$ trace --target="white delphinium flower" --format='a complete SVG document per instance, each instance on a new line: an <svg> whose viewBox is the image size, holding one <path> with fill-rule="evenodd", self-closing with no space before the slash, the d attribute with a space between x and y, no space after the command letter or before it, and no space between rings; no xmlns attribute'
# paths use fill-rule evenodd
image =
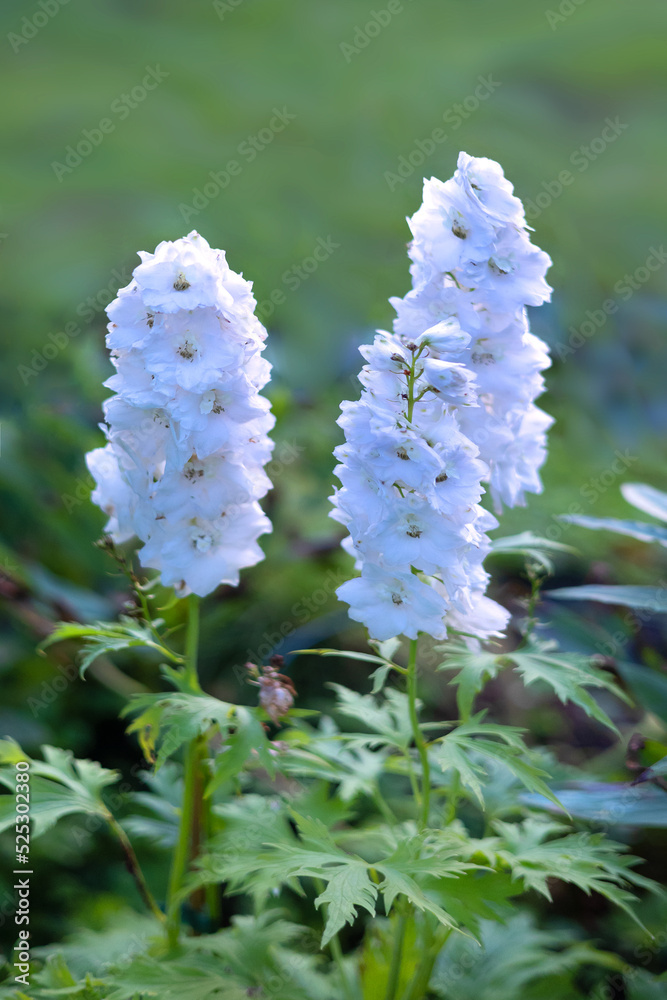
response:
<svg viewBox="0 0 667 1000"><path fill-rule="evenodd" d="M480 587L487 581L481 563L491 546L485 532L497 523L479 504L487 468L478 458L478 448L459 430L459 413L477 407L477 388L473 374L462 364L435 359L428 344L381 332L372 344L359 349L368 362L359 376L364 388L360 401L343 403L340 423L347 441L334 451L341 464L335 469L343 487L335 492L333 517L347 527L351 535L342 544L355 558L362 575L343 584L336 593L350 605L350 616L366 625L373 638L383 640L401 633L414 640L421 630L441 639L447 635L447 615L456 610L460 629L467 614L479 607ZM470 340L453 321L439 328L440 343L459 348ZM506 613L496 605L489 632Z"/></svg>
<svg viewBox="0 0 667 1000"><path fill-rule="evenodd" d="M546 345L529 332L525 306L537 306L548 300L551 290L544 277L551 262L547 254L530 244L523 208L497 162L460 153L455 176L444 183L434 178L424 181L423 205L409 221L413 236L410 250L413 289L402 299L391 299L397 313L395 332L419 344L428 342L432 358L465 365L476 378L480 406L467 408L459 414L460 430L479 447L480 456L489 466L488 483L497 506L524 504L526 492L542 491L538 472L545 458L545 432L553 420L533 404L544 388L541 372L550 364ZM465 343L443 338L440 331L455 323L469 336Z"/></svg>
<svg viewBox="0 0 667 1000"><path fill-rule="evenodd" d="M110 516L106 530L117 543L136 536L144 543L139 555L143 567L160 570L163 585L173 585L181 596L191 592L204 597L221 583L237 585L240 570L264 558L256 539L272 529L258 502L272 486L263 468L274 446L267 435L274 423L268 400L259 394L270 378L270 365L261 357L266 331L254 314L256 304L249 283L229 268L223 252L214 249L195 231L180 240L160 243L154 254L144 253L131 281L108 307L109 322L107 341L117 373L104 383L116 393L104 405L107 445L88 454L87 463L97 485L91 498Z"/></svg>

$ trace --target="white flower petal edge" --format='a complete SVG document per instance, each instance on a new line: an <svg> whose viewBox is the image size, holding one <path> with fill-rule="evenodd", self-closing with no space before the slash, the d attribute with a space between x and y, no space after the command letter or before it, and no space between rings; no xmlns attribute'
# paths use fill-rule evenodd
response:
<svg viewBox="0 0 667 1000"><path fill-rule="evenodd" d="M525 492L542 490L538 471L544 460L549 417L533 404L543 389L542 370L549 365L547 346L529 332L525 306L546 302L551 291L544 278L550 258L530 243L523 208L498 163L461 153L454 177L444 183L434 178L424 182L424 203L409 222L414 237L409 249L413 289L402 299L391 299L397 313L393 333L379 332L372 345L362 345L361 399L343 403L339 422L347 439L335 451L342 488L335 491L331 516L350 531L342 546L353 556L360 576L339 587L338 596L350 605L349 616L363 623L377 641L401 634L413 639L421 632L445 639L448 625L475 640L501 634L510 615L485 595L488 579L482 563L491 546L486 533L498 523L479 503L487 482L497 507L525 503Z"/></svg>
<svg viewBox="0 0 667 1000"><path fill-rule="evenodd" d="M136 536L145 544L139 553L142 566L160 571L162 582L182 596L192 592L204 597L222 583L238 585L240 571L264 558L256 539L272 529L258 502L272 486L262 467L270 460L273 444L268 435L275 422L268 401L259 394L270 378L270 365L260 356L267 333L256 317L251 283L229 268L224 252L214 249L195 231L180 240L160 243L154 254L142 252L131 282L109 306L108 344L117 373L105 384L116 392L104 405L107 445L88 454L87 464L97 484L91 498L110 516L105 529L117 543Z"/></svg>
<svg viewBox="0 0 667 1000"><path fill-rule="evenodd" d="M444 183L434 178L424 182L424 203L409 221L413 236L409 249L413 287L404 298L391 300L397 314L393 330L413 343L429 338L433 358L465 365L476 377L480 405L460 411L460 430L479 447L479 456L488 466L487 481L497 512L506 506L524 505L526 492L542 492L539 470L546 455L546 431L553 421L533 404L545 387L541 372L550 365L547 346L529 331L526 306L537 306L549 300L551 289L544 278L551 258L530 242L522 205L498 163L461 152L454 177ZM459 343L446 334L457 326L469 337L466 343Z"/></svg>

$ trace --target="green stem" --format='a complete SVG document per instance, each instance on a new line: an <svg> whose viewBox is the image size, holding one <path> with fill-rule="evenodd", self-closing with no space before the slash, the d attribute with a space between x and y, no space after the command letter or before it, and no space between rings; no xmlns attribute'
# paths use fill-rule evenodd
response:
<svg viewBox="0 0 667 1000"><path fill-rule="evenodd" d="M405 934L408 922L408 915L404 912L399 914L398 919L390 969L386 992L385 996L385 1000L395 1000L396 995L399 983Z"/></svg>
<svg viewBox="0 0 667 1000"><path fill-rule="evenodd" d="M187 599L188 616L187 623L184 673L193 691L197 692L201 691L198 675L197 666L199 643L200 598L192 593Z"/></svg>
<svg viewBox="0 0 667 1000"><path fill-rule="evenodd" d="M440 926L431 937L430 941L416 970L412 980L402 1000L422 1000L426 994L435 964L439 954L451 933L451 928L444 928Z"/></svg>
<svg viewBox="0 0 667 1000"><path fill-rule="evenodd" d="M126 867L133 878L143 901L157 919L161 922L165 922L165 916L157 904L148 886L131 843L124 830L110 812L106 817L108 823L120 841L125 857Z"/></svg>
<svg viewBox="0 0 667 1000"><path fill-rule="evenodd" d="M172 861L170 876L167 915L169 945L174 948L178 940L180 924L180 903L177 897L182 885L191 850L192 824L195 812L195 799L199 761L198 744L194 739L186 749L184 788L178 838Z"/></svg>
<svg viewBox="0 0 667 1000"><path fill-rule="evenodd" d="M222 917L222 913L219 888L218 884L208 884L205 891L208 909L211 922L214 928L218 929L221 923ZM213 833L213 798L210 796L204 799L204 835L207 842L211 840Z"/></svg>
<svg viewBox="0 0 667 1000"><path fill-rule="evenodd" d="M174 852L170 874L167 911L168 942L174 948L178 941L180 926L180 903L178 899L189 861L200 845L193 843L195 822L201 811L202 782L200 772L201 764L199 738L195 737L186 748L184 767L184 787L178 838ZM197 664L199 636L199 597L191 594L187 599L188 618L187 623L184 675L193 691L197 692L201 690L198 679Z"/></svg>
<svg viewBox="0 0 667 1000"><path fill-rule="evenodd" d="M347 1000L355 1000L353 991L348 980L344 964L342 949L338 935L336 933L330 941L330 950L338 969L344 993Z"/></svg>
<svg viewBox="0 0 667 1000"><path fill-rule="evenodd" d="M407 679L408 683L408 692L409 712L414 741L420 758L422 771L421 790L421 813L419 822L420 830L427 828L430 814L430 767L427 746L419 726L417 710L417 640L411 640L409 658Z"/></svg>

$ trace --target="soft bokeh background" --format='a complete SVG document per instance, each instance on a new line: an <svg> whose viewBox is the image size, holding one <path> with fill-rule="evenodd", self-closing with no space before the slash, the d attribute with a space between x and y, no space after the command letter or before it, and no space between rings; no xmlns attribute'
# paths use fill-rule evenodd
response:
<svg viewBox="0 0 667 1000"><path fill-rule="evenodd" d="M642 481L665 489L667 262L660 259L667 229L665 100L667 8L663 0L511 0L406 0L381 31L359 34L386 0L194 2L43 0L53 15L35 31L36 3L3 0L0 22L3 153L0 193L0 295L2 354L0 373L0 527L4 624L0 639L0 727L32 748L44 739L117 765L134 761L137 753L114 718L122 698L93 680L54 691L57 663L34 654L35 639L62 613L88 618L116 613L125 595L104 554L93 546L104 520L91 503L83 453L103 440L96 426L110 368L105 352L103 307L137 262L136 253L196 228L253 282L270 334L277 447L266 563L247 574L241 590L209 601L203 670L209 686L231 698L252 698L230 667L280 644L283 650L308 643L361 640L333 595L337 575L350 571L334 524L327 518L339 400L356 396L357 346L393 318L387 298L409 288L406 217L420 204L422 176L451 176L459 149L499 160L523 201L533 202L534 241L553 256L554 303L532 313L533 329L553 346L555 358L543 404L556 418L542 496L503 517L502 534L531 529L577 546L582 555L560 560L558 581L652 582L665 569L648 546L560 525L553 517L577 505L584 514L629 516L618 489L622 481ZM556 711L536 716L541 737L568 756L575 746L606 748L608 739ZM52 934L84 879L81 856L54 839L66 871L51 883ZM114 127L71 169L56 165L105 117ZM497 593L514 602L524 591L519 564L498 565ZM321 679L295 665L296 685L318 703L325 694ZM313 273L296 271L319 243L331 249ZM241 167L223 190L205 186L234 159ZM155 684L154 664L133 659L127 671ZM164 79L137 102L147 68L159 69ZM280 132L267 132L276 109L293 117ZM613 142L599 141L609 119L620 124ZM397 172L422 145L424 164ZM446 140L428 152L433 129L444 129ZM252 158L247 137L257 135L261 149ZM573 180L559 192L558 176L566 169ZM619 307L609 317L599 311L608 299ZM525 704L508 717L525 723ZM137 106L119 111L125 93ZM450 696L433 686L433 703ZM109 886L93 884L98 902ZM337 679L356 680L340 666Z"/></svg>

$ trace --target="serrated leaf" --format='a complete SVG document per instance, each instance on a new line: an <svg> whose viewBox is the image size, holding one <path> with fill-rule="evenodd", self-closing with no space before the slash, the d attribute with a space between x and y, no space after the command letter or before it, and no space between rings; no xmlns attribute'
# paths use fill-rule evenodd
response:
<svg viewBox="0 0 667 1000"><path fill-rule="evenodd" d="M514 727L481 722L478 715L430 745L430 752L444 772L451 768L457 771L463 784L475 795L482 809L484 808L483 784L482 780L487 774L484 767L484 757L505 765L517 779L528 789L549 797L555 803L559 802L543 780L548 774L531 761L531 755L521 736L522 731Z"/></svg>
<svg viewBox="0 0 667 1000"><path fill-rule="evenodd" d="M540 681L549 685L562 703L570 701L582 708L588 715L617 732L617 728L586 688L603 688L627 703L628 698L617 685L612 675L600 668L593 665L591 657L576 653L559 652L554 643L538 643L534 641L528 645L507 655L507 659L514 663L526 686Z"/></svg>
<svg viewBox="0 0 667 1000"><path fill-rule="evenodd" d="M436 668L440 670L456 670L458 674L447 683L457 687L457 702L461 718L465 722L469 717L477 694L481 692L487 681L495 677L508 662L503 657L484 650L475 651L460 643L444 645L435 649L446 655L446 659Z"/></svg>
<svg viewBox="0 0 667 1000"><path fill-rule="evenodd" d="M618 605L661 613L667 612L667 591L662 587L626 585L608 585L590 584L577 587L560 588L544 592L545 596L557 600L590 601L614 605Z"/></svg>
<svg viewBox="0 0 667 1000"><path fill-rule="evenodd" d="M634 521L611 518L599 518L581 515L560 515L559 520L593 530L604 530L630 537L647 542L656 542L667 547L667 528Z"/></svg>
<svg viewBox="0 0 667 1000"><path fill-rule="evenodd" d="M358 907L363 907L371 916L375 916L375 906L378 890L374 883L370 881L367 869L363 867L350 865L339 869L330 879L326 888L315 900L315 907L326 905L326 922L321 944L323 948L343 926L354 921Z"/></svg>
<svg viewBox="0 0 667 1000"><path fill-rule="evenodd" d="M181 658L176 655L161 643L155 631L142 623L127 616L122 616L117 623L97 622L93 624L83 624L67 622L58 623L51 634L40 644L40 648L46 648L54 643L70 640L79 640L83 642L83 648L79 655L80 667L80 675L84 676L86 670L99 656L135 647L148 647L175 662L180 662Z"/></svg>
<svg viewBox="0 0 667 1000"><path fill-rule="evenodd" d="M506 844L497 851L498 857L507 864L515 877L521 878L525 886L536 891L550 900L551 896L548 879L556 879L574 885L586 893L597 892L625 911L643 928L642 924L630 905L637 901L632 889L639 888L657 890L657 885L631 869L640 859L624 854L625 846L606 839L602 834L576 833L549 840L550 826L534 818L530 818L520 825L496 821L493 826Z"/></svg>
<svg viewBox="0 0 667 1000"><path fill-rule="evenodd" d="M379 701L372 695L358 693L338 684L331 683L327 685L337 693L336 711L343 716L363 722L372 732L370 739L372 745L391 745L403 750L407 749L412 740L412 730L410 721L408 700L406 695L393 689L388 689L383 700Z"/></svg>
<svg viewBox="0 0 667 1000"><path fill-rule="evenodd" d="M215 726L227 741L215 763L215 768L220 765L220 780L215 775L213 787L239 772L256 750L260 762L273 774L275 764L269 750L268 739L254 709L227 703L203 693L177 693L169 693L138 695L133 697L123 714L139 713L127 729L128 733L137 732L149 762L154 762L156 771L184 745Z"/></svg>
<svg viewBox="0 0 667 1000"><path fill-rule="evenodd" d="M102 790L119 779L117 772L102 768L97 762L75 759L71 753L60 748L48 746L43 747L44 761L36 760L26 755L15 741L3 740L0 744L0 761L13 764L17 759L27 761L30 765L30 817L34 837L39 836L48 830L63 816L79 813L94 814L107 819L108 813L101 796ZM14 823L15 815L13 796L3 796L0 800L0 832ZM15 768L5 766L0 769L0 783L13 792L15 788Z"/></svg>

